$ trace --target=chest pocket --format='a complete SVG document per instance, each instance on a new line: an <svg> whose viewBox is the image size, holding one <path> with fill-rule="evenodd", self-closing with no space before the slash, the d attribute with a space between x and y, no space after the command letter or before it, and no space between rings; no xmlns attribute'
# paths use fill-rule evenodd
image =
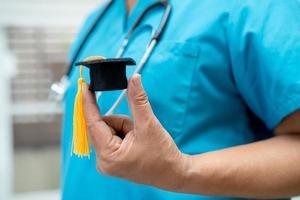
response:
<svg viewBox="0 0 300 200"><path fill-rule="evenodd" d="M143 85L148 95L150 103L156 116L164 127L174 138L183 132L185 115L188 104L190 91L195 67L197 64L197 60L199 56L199 48L195 44L184 42L183 43L177 42L167 42L161 41L154 50L148 61L141 72ZM134 45L128 53L128 55L135 57L136 52L140 51L138 45Z"/></svg>

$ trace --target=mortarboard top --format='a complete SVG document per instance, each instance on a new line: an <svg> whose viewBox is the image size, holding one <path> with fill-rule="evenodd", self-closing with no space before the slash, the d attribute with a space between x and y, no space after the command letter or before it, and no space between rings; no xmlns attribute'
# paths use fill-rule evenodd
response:
<svg viewBox="0 0 300 200"><path fill-rule="evenodd" d="M88 67L90 70L90 90L93 91L99 91L118 90L127 88L126 67L126 65L134 65L137 63L131 58L103 58L103 59L100 57L98 58L86 61L82 61L75 63L76 66L81 65Z"/></svg>

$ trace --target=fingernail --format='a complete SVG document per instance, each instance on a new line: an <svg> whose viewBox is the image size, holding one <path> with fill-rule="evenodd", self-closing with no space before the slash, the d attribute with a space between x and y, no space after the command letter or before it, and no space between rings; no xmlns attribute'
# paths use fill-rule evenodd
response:
<svg viewBox="0 0 300 200"><path fill-rule="evenodd" d="M141 84L141 75L136 73L137 74L134 74L132 78L133 78L133 83L135 87L139 87Z"/></svg>
<svg viewBox="0 0 300 200"><path fill-rule="evenodd" d="M83 93L86 93L88 90L88 85L85 83L84 82L82 88L83 86Z"/></svg>

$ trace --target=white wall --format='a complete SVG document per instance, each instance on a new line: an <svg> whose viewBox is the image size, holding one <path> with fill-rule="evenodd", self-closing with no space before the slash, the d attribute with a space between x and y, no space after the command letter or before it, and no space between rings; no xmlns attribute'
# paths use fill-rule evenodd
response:
<svg viewBox="0 0 300 200"><path fill-rule="evenodd" d="M87 13L101 3L101 0L36 0L0 0L0 25L18 25L31 26L36 25L63 26L67 24L73 26L77 26L82 23L83 17L87 15Z"/></svg>
<svg viewBox="0 0 300 200"><path fill-rule="evenodd" d="M12 178L13 174L12 171L13 167L12 158L13 153L12 128L11 112L10 97L9 83L10 79L15 72L15 68L14 59L11 54L7 51L6 44L5 36L3 31L0 27L0 89L0 148L0 199L10 199L12 191Z"/></svg>
<svg viewBox="0 0 300 200"><path fill-rule="evenodd" d="M0 200L10 200L14 197L12 188L13 172L13 157L12 124L11 111L13 110L11 107L9 78L14 74L15 69L14 60L8 51L6 45L6 38L3 29L8 26L40 26L59 27L57 26L79 27L89 12L101 3L101 0L0 0L0 81L0 160ZM58 199L60 195L56 192L48 191L35 194L18 195L16 199L33 199L35 198L40 200L45 199Z"/></svg>

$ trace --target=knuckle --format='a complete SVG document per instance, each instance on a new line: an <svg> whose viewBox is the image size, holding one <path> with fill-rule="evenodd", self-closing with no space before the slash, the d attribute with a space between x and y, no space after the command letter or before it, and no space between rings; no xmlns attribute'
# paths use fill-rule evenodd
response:
<svg viewBox="0 0 300 200"><path fill-rule="evenodd" d="M100 162L98 164L97 162L96 168L97 166L97 171L103 174L103 175L112 176L114 175L112 168L113 167L110 167L106 164L104 164Z"/></svg>
<svg viewBox="0 0 300 200"><path fill-rule="evenodd" d="M91 133L93 133L93 131L95 126L95 122L87 121L87 125L86 123L88 131Z"/></svg>
<svg viewBox="0 0 300 200"><path fill-rule="evenodd" d="M136 104L139 105L144 105L148 104L148 97L145 92L140 92L135 95Z"/></svg>
<svg viewBox="0 0 300 200"><path fill-rule="evenodd" d="M95 131L93 127L93 125L87 125L87 129L91 140L92 142L96 141L97 137L96 136Z"/></svg>
<svg viewBox="0 0 300 200"><path fill-rule="evenodd" d="M98 121L87 121L87 124L86 125L89 132L89 133L93 135L93 133L97 132L97 126L103 126L103 123L105 123L104 121L100 121L96 120ZM100 128L99 130L101 130Z"/></svg>
<svg viewBox="0 0 300 200"><path fill-rule="evenodd" d="M102 173L102 168L100 163L98 161L96 164L96 168L98 172Z"/></svg>

